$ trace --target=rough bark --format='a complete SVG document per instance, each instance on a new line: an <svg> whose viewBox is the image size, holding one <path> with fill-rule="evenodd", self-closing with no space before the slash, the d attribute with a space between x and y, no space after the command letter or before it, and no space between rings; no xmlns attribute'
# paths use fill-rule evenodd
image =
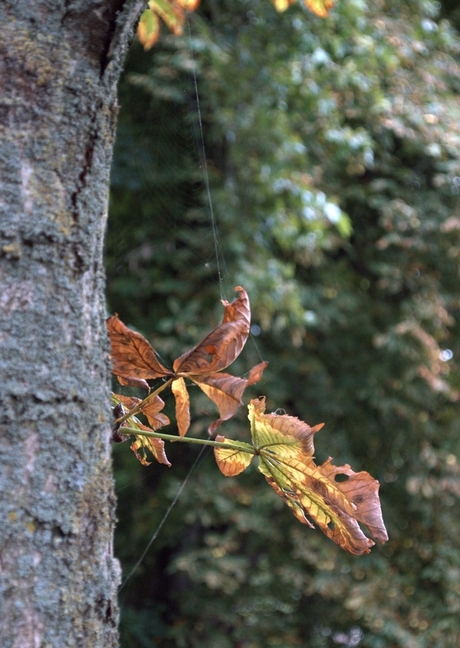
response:
<svg viewBox="0 0 460 648"><path fill-rule="evenodd" d="M101 647L117 645L117 611L116 594L120 570L113 554L114 498L110 454L109 365L104 320L103 236L107 211L108 181L117 108L116 88L121 62L144 2L136 0L3 0L0 4L0 521L0 634L2 648Z"/></svg>

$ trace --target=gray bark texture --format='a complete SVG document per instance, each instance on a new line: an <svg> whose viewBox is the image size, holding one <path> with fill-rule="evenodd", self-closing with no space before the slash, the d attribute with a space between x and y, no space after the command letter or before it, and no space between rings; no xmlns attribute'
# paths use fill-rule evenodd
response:
<svg viewBox="0 0 460 648"><path fill-rule="evenodd" d="M116 591L119 581L119 566L113 556L114 498L110 451L109 361L105 325L102 249L107 210L108 182L117 109L116 86L125 52L145 2L134 0L4 0L0 1L0 644L2 648L104 648L118 645Z"/></svg>

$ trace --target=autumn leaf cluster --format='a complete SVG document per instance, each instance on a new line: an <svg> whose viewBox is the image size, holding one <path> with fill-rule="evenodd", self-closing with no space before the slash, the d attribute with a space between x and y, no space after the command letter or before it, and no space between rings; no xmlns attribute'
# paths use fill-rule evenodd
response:
<svg viewBox="0 0 460 648"><path fill-rule="evenodd" d="M164 366L150 343L140 334L130 329L115 315L108 319L107 324L111 345L113 372L121 385L139 387L149 392L144 400L117 394L112 395L115 417L114 440L123 441L130 435L136 438L130 447L142 464L147 465L146 450L160 463L170 466L164 447L164 437L157 431L171 422L161 411L165 404L158 394L169 386L175 399L176 419L180 439L186 435L190 426L190 400L186 380L196 384L217 406L220 416L207 428L211 437L220 425L234 416L241 403L244 390L261 379L267 363L263 361L251 369L246 379L223 372L240 354L248 338L250 330L250 306L247 292L238 285L239 297L232 302L223 301L224 313L221 324L216 327L197 345L177 358L170 369ZM379 483L366 472L354 472L349 465L333 466L331 458L319 466L315 464L313 437L324 425L311 426L297 418L283 414L265 414L265 396L249 403L252 444L218 436L213 444L216 462L223 475L233 478L247 468L256 454L259 460L258 468L274 491L285 501L300 522L313 528L312 519L329 538L345 550L358 555L368 552L375 542L364 534L358 523L364 524L375 539L385 543L388 538L382 517L378 493ZM147 380L163 379L162 385L152 392ZM142 413L149 425L142 423L136 415Z"/></svg>

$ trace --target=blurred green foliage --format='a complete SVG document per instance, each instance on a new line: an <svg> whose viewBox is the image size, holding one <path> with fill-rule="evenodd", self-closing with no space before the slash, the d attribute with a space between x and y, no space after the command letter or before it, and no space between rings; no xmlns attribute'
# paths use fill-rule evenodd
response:
<svg viewBox="0 0 460 648"><path fill-rule="evenodd" d="M252 388L252 396L267 394L268 409L283 408L313 425L324 420L327 426L316 436L317 462L332 456L337 465L348 462L356 470L367 470L381 482L381 500L391 541L364 557L348 556L318 532L300 525L253 468L233 480L221 476L208 452L204 453L143 563L122 590L122 648L270 648L358 646L369 648L454 648L460 645L460 458L459 390L460 318L460 37L445 18L458 19L456 3L440 5L429 0L340 0L327 20L316 19L296 5L278 15L270 3L255 0L207 1L190 18L190 34L175 37L165 34L160 44L147 54L134 44L120 91L121 111L113 171L107 259L109 309L147 336L166 362L194 344L220 320L219 296L233 300L233 286L240 284L248 291L253 309L254 337L231 371L242 374L262 358L271 361L262 383ZM119 512L116 550L126 575L138 560L198 454L195 449L168 445L167 452L173 468L140 466L124 444L115 448ZM214 413L196 391L191 434L204 435ZM194 74L197 82L213 208L217 225L217 251L206 186ZM226 436L249 440L245 408L221 429Z"/></svg>

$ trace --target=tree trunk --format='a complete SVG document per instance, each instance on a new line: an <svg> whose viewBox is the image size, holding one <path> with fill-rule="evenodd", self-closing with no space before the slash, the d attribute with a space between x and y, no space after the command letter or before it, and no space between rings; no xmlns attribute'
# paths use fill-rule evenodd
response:
<svg viewBox="0 0 460 648"><path fill-rule="evenodd" d="M144 2L140 0L3 0L0 5L0 491L1 644L3 648L81 647L96 648L117 645L117 617L116 591L120 570L113 556L114 497L110 453L109 366L105 324L102 249L107 210L108 183L117 108L116 85L125 51Z"/></svg>

